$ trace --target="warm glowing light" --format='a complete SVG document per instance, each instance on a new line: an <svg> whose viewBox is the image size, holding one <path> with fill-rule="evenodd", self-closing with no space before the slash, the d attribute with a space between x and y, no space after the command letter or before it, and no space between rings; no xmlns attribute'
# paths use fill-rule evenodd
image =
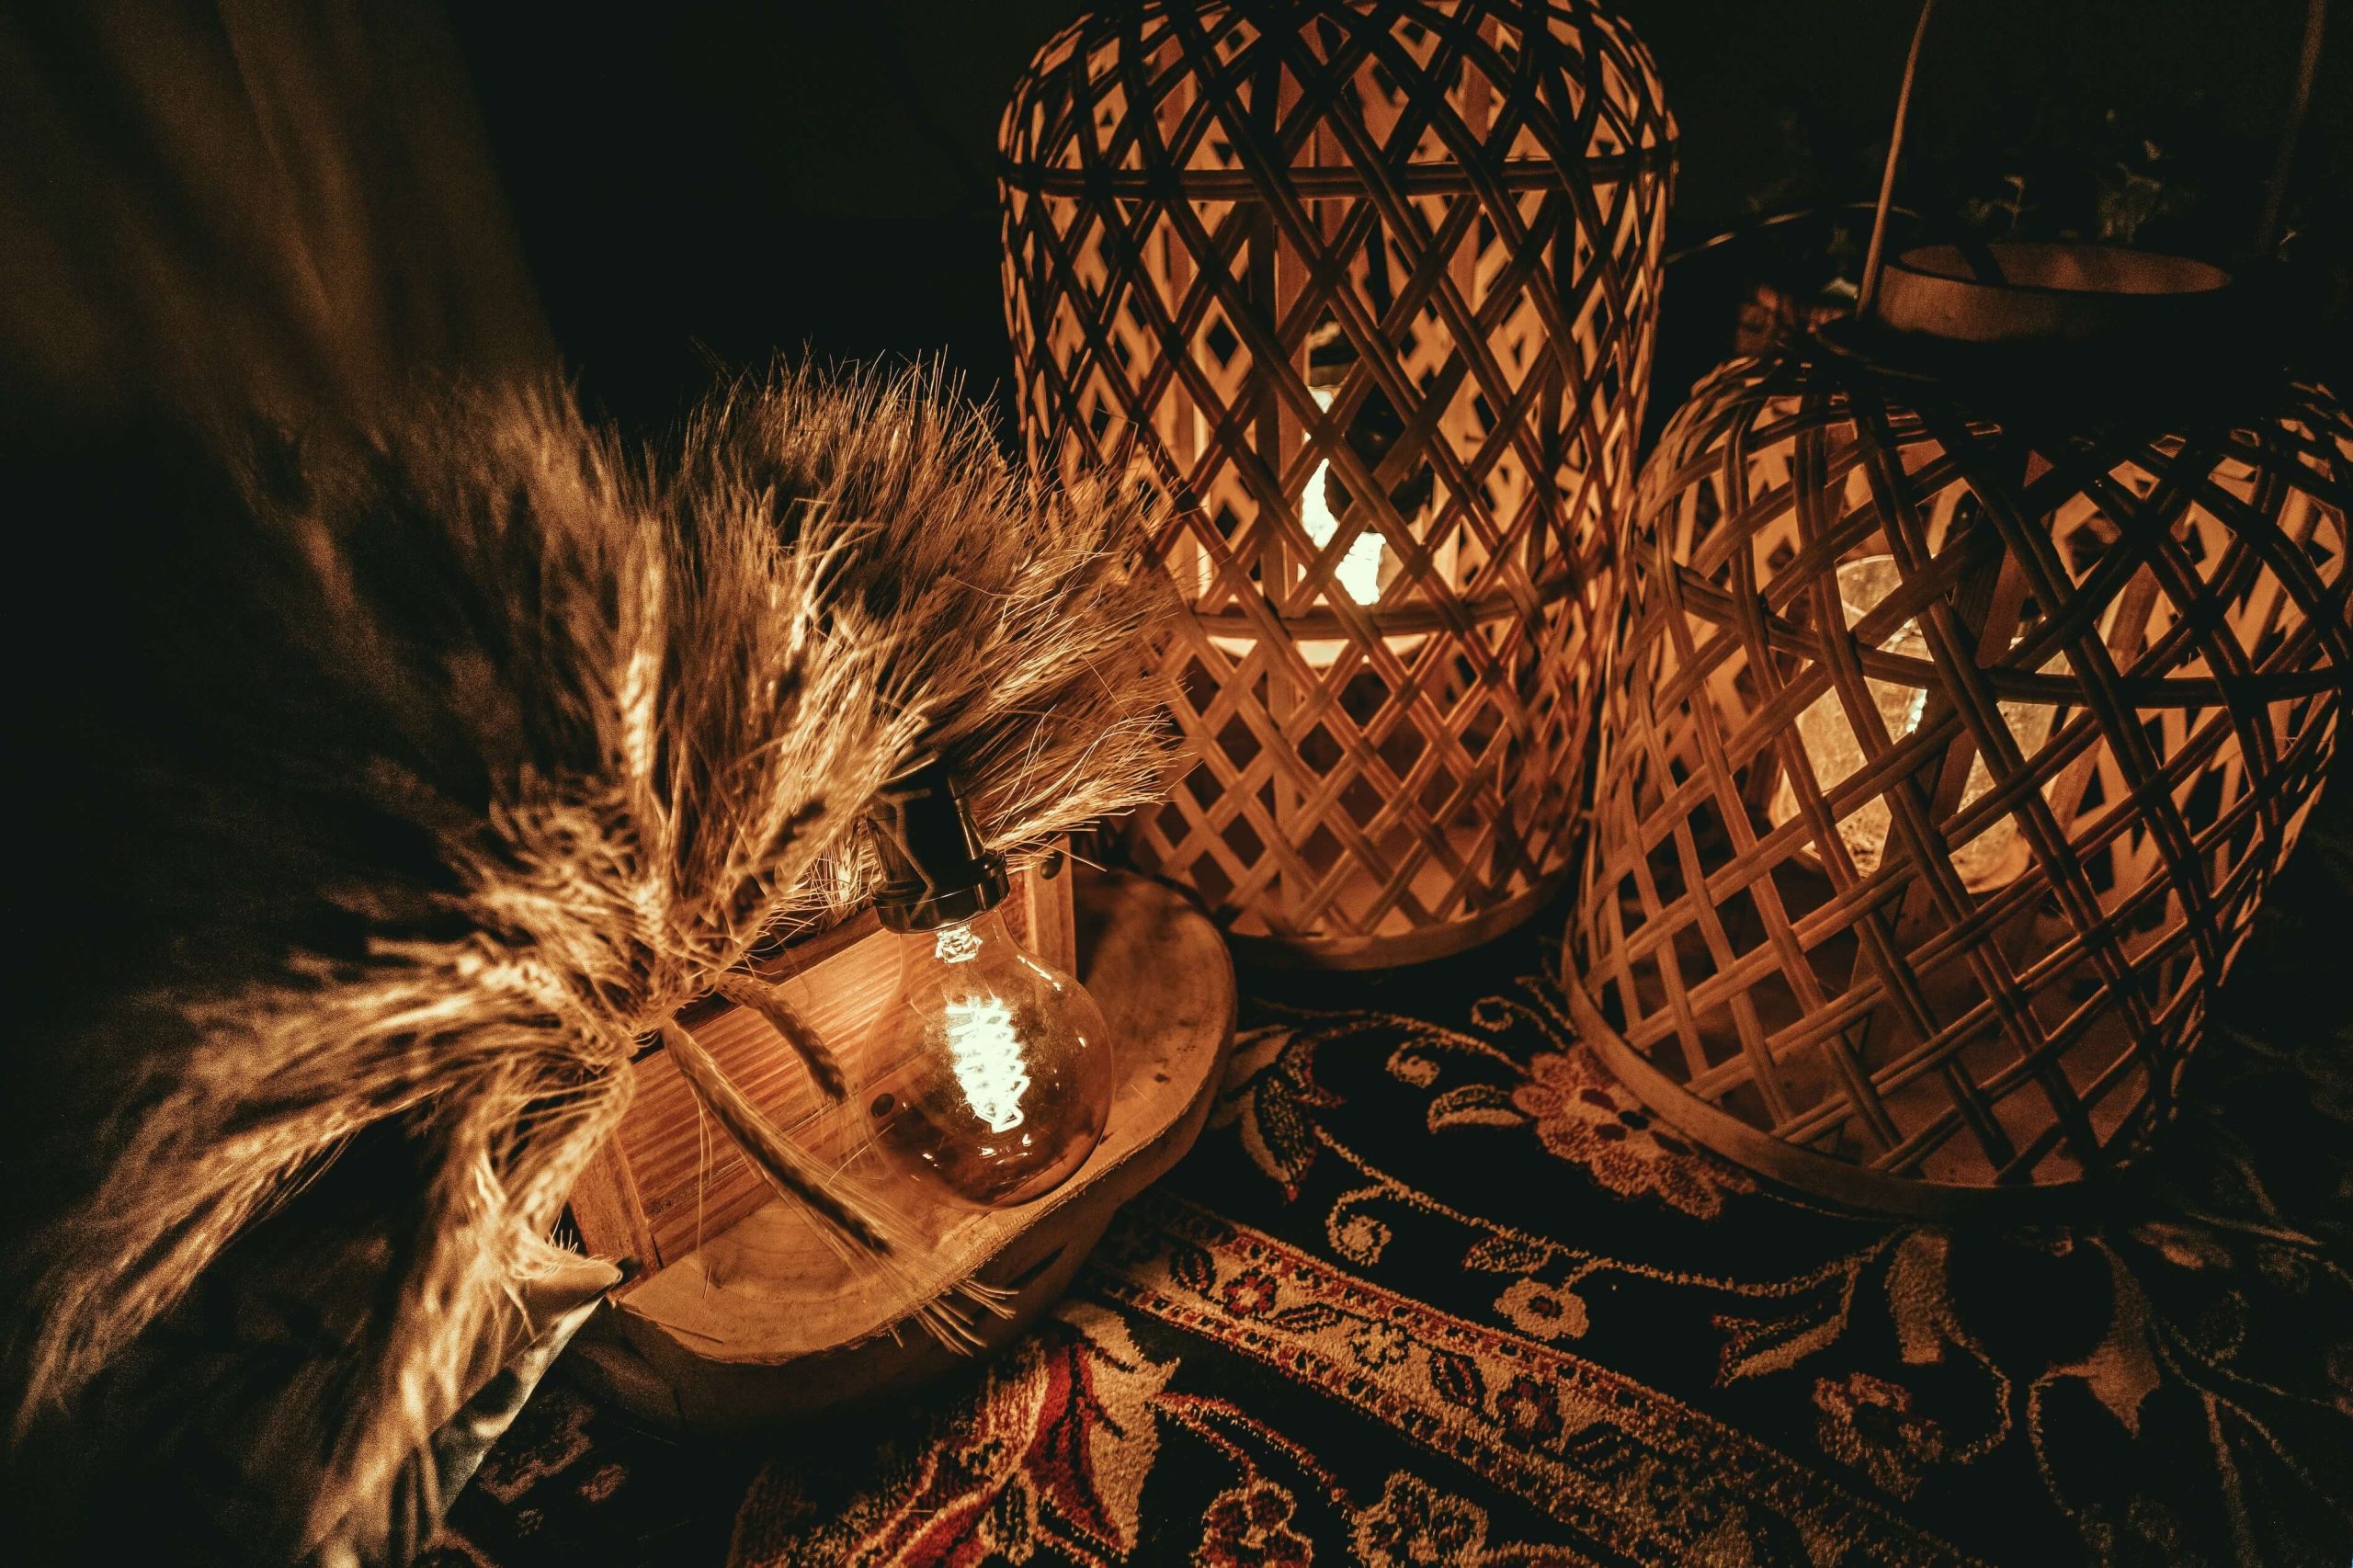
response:
<svg viewBox="0 0 2353 1568"><path fill-rule="evenodd" d="M884 1161L962 1201L994 1207L1027 1202L1062 1184L1084 1165L1107 1126L1115 1085L1108 1031L1101 1012L1076 980L1025 952L994 908L948 927L912 932L904 949L899 998L885 1014L888 1035L873 1046L878 1069L858 1093Z"/></svg>
<svg viewBox="0 0 2353 1568"><path fill-rule="evenodd" d="M1381 598L1380 576L1384 545L1378 532L1366 531L1353 538L1335 568L1335 576L1342 588L1358 605L1375 605ZM1328 546L1338 532L1339 521L1331 509L1326 496L1331 460L1327 457L1319 463L1309 479L1300 505L1302 525L1318 549ZM1335 398L1334 389L1312 387L1311 393L1320 409L1329 411Z"/></svg>
<svg viewBox="0 0 2353 1568"><path fill-rule="evenodd" d="M1021 1101L1032 1085L1009 1005L992 995L947 1002L944 1017L950 1067L972 1111L995 1132L1008 1131L1025 1120Z"/></svg>
<svg viewBox="0 0 2353 1568"><path fill-rule="evenodd" d="M1827 794L1862 767L1868 757L1835 689L1818 698L1799 715L1798 731L1820 789ZM1970 891L1983 891L2013 881L2025 867L2016 820L2005 814L1951 853L1949 859ZM1901 574L1891 556L1878 555L1846 562L1836 570L1842 609L1851 628L1901 585ZM1838 820L1837 831L1859 873L1869 876L1881 865L1892 826L1892 813L1884 795L1873 795ZM1925 717L1927 697L1926 688L1867 678L1867 688L1892 741L1900 742L1916 731ZM2055 713L2049 705L2002 701L1996 706L2022 754L2030 756L2049 739ZM1915 620L1906 620L1879 645L1885 651L1921 659L1929 657L1929 648ZM1992 788L1992 776L1982 751L1972 758L1960 804L1967 807ZM1768 816L1777 826L1798 814L1793 785L1784 777Z"/></svg>

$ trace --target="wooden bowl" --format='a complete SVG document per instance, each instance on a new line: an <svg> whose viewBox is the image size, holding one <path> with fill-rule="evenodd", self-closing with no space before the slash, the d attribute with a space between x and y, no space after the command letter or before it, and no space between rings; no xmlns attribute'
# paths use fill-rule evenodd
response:
<svg viewBox="0 0 2353 1568"><path fill-rule="evenodd" d="M1060 1296L1121 1204L1165 1171L1192 1145L1203 1124L1233 1033L1236 994L1230 958L1213 926L1177 892L1144 878L1118 873L1080 878L1076 890L1078 972L1110 1023L1120 1079L1105 1138L1074 1179L1029 1205L1005 1210L958 1210L929 1203L905 1185L887 1188L903 1219L931 1244L903 1250L887 1271L836 1254L796 1205L771 1199L706 1239L701 1245L619 1290L575 1342L564 1363L574 1380L656 1427L690 1432L728 1432L789 1420L853 1400L900 1392L1008 1342ZM952 1352L916 1323L922 1303L953 1296L969 1280L997 1289L1003 1315L970 1312L980 1351ZM834 1042L837 1051L853 1058L855 1042Z"/></svg>

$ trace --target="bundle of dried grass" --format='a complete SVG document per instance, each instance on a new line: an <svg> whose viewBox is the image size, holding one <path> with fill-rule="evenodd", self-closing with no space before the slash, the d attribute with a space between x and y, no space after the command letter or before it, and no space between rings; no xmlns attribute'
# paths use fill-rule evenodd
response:
<svg viewBox="0 0 2353 1568"><path fill-rule="evenodd" d="M963 410L957 387L920 369L837 380L802 366L740 381L690 420L675 505L691 511L748 509L767 517L781 538L798 542L847 528L833 612L845 653L871 649L884 704L925 713L934 745L965 781L984 836L1019 863L1055 834L1165 792L1171 753L1163 685L1137 658L1175 602L1142 558L1141 494L1107 479L1062 490L1004 459L987 425ZM821 925L865 903L876 871L861 839L851 839L802 879L787 903L795 923Z"/></svg>
<svg viewBox="0 0 2353 1568"><path fill-rule="evenodd" d="M924 376L827 378L800 370L733 386L690 424L679 456L632 458L557 390L449 395L353 434L267 438L213 498L221 598L188 603L190 646L209 632L253 643L259 678L212 683L210 723L225 740L159 764L153 808L189 846L183 864L142 866L159 909L212 903L220 922L62 1013L57 1069L27 1119L63 1118L79 1143L39 1229L6 1259L19 1316L17 1437L98 1415L124 1444L201 1446L242 1471L228 1556L294 1556L382 1511L406 1460L529 1330L517 1303L568 1259L547 1240L576 1171L621 1111L633 1042L707 989L781 915L822 916L858 899L868 871L846 835L872 790L927 739L966 771L993 841L1011 851L1154 793L1170 765L1142 656L1166 591L1136 559L1135 502L1113 491L1053 493L1006 466L980 421Z"/></svg>

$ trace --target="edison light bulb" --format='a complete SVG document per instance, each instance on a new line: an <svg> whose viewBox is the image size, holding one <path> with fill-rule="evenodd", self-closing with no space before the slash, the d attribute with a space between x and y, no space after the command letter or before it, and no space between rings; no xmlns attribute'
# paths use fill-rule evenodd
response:
<svg viewBox="0 0 2353 1568"><path fill-rule="evenodd" d="M877 1145L894 1165L975 1204L1003 1206L1023 1203L1057 1187L1079 1168L1102 1135L1114 1086L1103 1015L1078 983L1018 947L999 913L993 911L934 930L907 933L900 990L884 1022L879 1059L885 1064L865 1089L866 1109Z"/></svg>
<svg viewBox="0 0 2353 1568"><path fill-rule="evenodd" d="M1054 1188L1077 1171L1103 1135L1114 1088L1110 1042L1101 1011L1077 981L1020 947L997 909L1009 892L1002 858L983 849L959 791L938 761L927 757L882 790L873 819L876 846L887 877L876 903L882 923L903 935L898 993L878 1023L861 1101L875 1145L889 1163L918 1180L971 1203L997 1208L1025 1203Z"/></svg>

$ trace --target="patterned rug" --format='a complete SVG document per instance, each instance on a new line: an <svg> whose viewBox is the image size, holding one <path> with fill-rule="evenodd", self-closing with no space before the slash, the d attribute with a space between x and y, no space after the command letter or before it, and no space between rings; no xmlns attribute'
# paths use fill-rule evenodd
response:
<svg viewBox="0 0 2353 1568"><path fill-rule="evenodd" d="M665 1443L557 1385L540 1392L457 1506L433 1567L628 1564L1505 1564L2318 1563L2353 1561L2353 1039L2340 997L2353 840L2338 810L2282 882L2186 1092L2187 1109L2123 1187L2068 1226L1999 1229L1871 1222L1774 1192L1656 1125L1576 1042L1547 970L1558 920L1461 960L1384 976L1257 982L1210 1131L1168 1180L1125 1212L1063 1307L1003 1357L928 1392L919 1403L752 1445Z"/></svg>

